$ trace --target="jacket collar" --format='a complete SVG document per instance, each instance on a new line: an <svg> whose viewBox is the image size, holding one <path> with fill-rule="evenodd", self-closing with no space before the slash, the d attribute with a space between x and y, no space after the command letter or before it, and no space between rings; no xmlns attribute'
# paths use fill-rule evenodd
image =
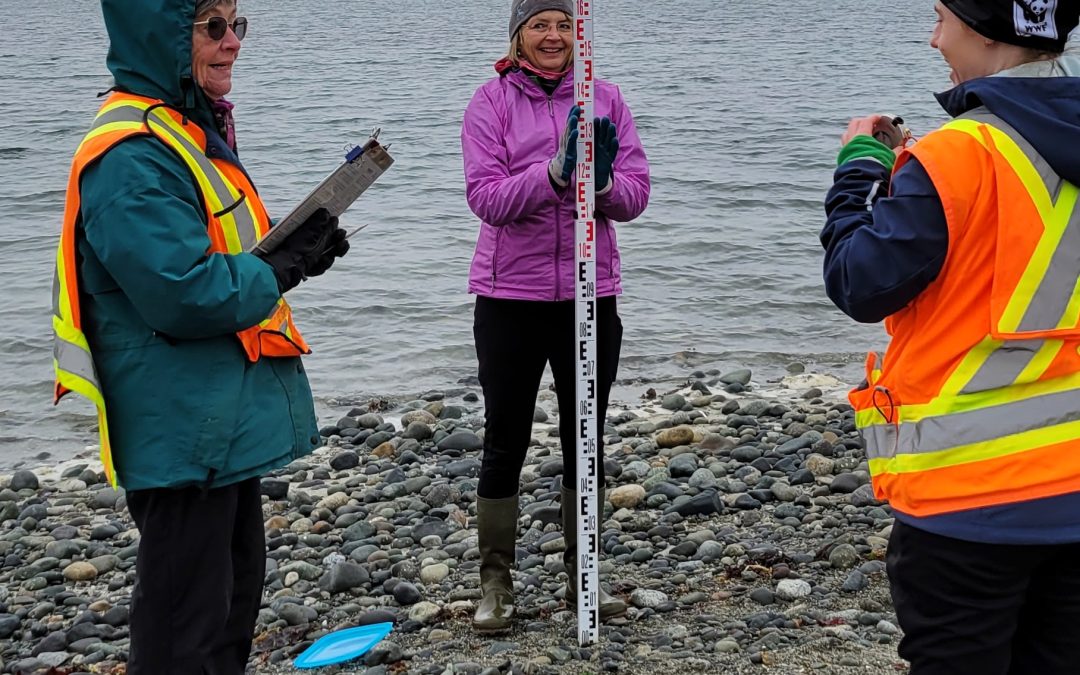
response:
<svg viewBox="0 0 1080 675"><path fill-rule="evenodd" d="M519 69L507 72L504 76L509 82L518 88L524 93L531 98L545 100L549 98L548 94L528 75ZM573 85L573 78L572 74L567 74L560 83L551 97L553 98L567 91L572 91Z"/></svg>

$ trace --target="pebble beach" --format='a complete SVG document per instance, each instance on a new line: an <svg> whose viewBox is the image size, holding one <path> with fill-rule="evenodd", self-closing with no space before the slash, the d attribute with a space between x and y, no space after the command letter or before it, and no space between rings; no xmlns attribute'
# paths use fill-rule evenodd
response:
<svg viewBox="0 0 1080 675"><path fill-rule="evenodd" d="M335 401L344 414L322 429L324 447L263 479L263 504L268 550L266 586L249 673L470 675L584 673L905 673L908 668L895 652L900 634L889 597L884 558L893 520L888 506L875 501L844 383L792 363L786 377L758 383L750 371L700 370L684 381L622 381L618 390L635 392L610 406L605 430L607 501L601 527L601 577L610 590L631 606L626 616L605 623L597 646L578 648L575 611L563 601L564 570L558 504L562 468L554 391L539 392L530 450L523 472L515 584L519 619L506 635L480 637L469 624L479 592L475 502L483 432L483 406L475 380L401 400ZM26 674L123 673L127 651L130 593L139 538L120 493L108 487L91 447L77 459L57 465L23 468L0 479L0 672ZM394 632L359 661L314 670L298 671L290 663L316 639L336 629L392 621Z"/></svg>

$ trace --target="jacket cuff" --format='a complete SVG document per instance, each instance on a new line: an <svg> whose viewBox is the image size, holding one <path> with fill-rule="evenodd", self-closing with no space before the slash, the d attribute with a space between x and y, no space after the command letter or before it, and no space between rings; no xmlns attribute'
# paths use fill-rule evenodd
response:
<svg viewBox="0 0 1080 675"><path fill-rule="evenodd" d="M890 169L895 165L896 154L884 144L868 135L857 135L842 148L838 156L837 165L840 166L850 161L860 159L872 159Z"/></svg>

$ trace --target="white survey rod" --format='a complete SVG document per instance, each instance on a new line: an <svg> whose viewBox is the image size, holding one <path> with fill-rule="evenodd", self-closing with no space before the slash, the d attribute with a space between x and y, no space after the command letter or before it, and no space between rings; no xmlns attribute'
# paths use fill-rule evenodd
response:
<svg viewBox="0 0 1080 675"><path fill-rule="evenodd" d="M574 88L576 104L582 109L579 128L576 175L575 282L575 337L577 365L576 397L577 401L577 486L578 504L563 508L577 508L578 526L577 558L578 618L579 645L584 646L595 643L599 636L599 586L598 565L599 521L601 514L597 512L597 385L595 219L594 130L593 0L576 0L575 29Z"/></svg>

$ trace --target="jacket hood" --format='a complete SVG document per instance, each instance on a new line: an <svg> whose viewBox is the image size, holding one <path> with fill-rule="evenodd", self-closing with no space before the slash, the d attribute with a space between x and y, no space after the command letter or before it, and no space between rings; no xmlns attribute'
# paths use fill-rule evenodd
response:
<svg viewBox="0 0 1080 675"><path fill-rule="evenodd" d="M993 76L968 81L947 92L938 95L938 100L951 116L956 117L976 108L984 106L1017 130L1049 163L1058 174L1071 183L1080 185L1080 155L1075 149L1080 146L1080 31L1074 31L1063 54L1056 59L1025 64Z"/></svg>
<svg viewBox="0 0 1080 675"><path fill-rule="evenodd" d="M104 21L110 40L107 65L114 78L116 88L129 93L160 99L204 123L213 120L209 100L194 81L192 73L192 37L196 0L101 0Z"/></svg>

